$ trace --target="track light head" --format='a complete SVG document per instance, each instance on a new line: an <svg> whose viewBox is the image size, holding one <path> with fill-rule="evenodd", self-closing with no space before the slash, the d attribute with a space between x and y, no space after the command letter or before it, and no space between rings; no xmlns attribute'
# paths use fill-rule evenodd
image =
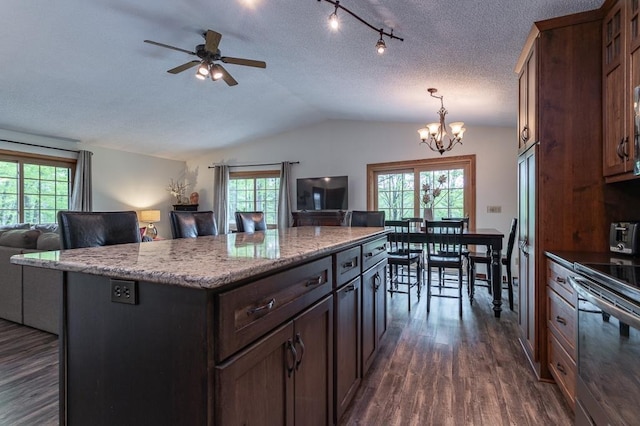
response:
<svg viewBox="0 0 640 426"><path fill-rule="evenodd" d="M380 33L380 37L375 46L377 53L381 55L385 52L386 46L382 36L383 35L383 31L381 28Z"/></svg>
<svg viewBox="0 0 640 426"><path fill-rule="evenodd" d="M336 30L339 28L339 20L337 16L337 9L336 7L336 11L332 13L329 17L329 25L331 29L335 31Z"/></svg>

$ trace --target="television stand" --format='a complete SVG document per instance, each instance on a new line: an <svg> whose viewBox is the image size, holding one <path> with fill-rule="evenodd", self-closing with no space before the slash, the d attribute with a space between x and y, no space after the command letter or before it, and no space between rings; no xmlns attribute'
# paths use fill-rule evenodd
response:
<svg viewBox="0 0 640 426"><path fill-rule="evenodd" d="M302 211L298 211L292 212L294 223L293 227L302 226L341 226L348 225L346 219L348 211L338 210L328 210L308 211L304 210Z"/></svg>

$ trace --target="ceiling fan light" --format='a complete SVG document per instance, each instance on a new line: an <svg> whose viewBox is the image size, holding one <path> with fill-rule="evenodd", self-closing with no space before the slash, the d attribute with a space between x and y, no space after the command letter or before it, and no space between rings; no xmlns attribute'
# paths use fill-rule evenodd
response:
<svg viewBox="0 0 640 426"><path fill-rule="evenodd" d="M215 65L212 65L211 71L211 75L213 80L218 80L222 78L223 76L222 70L221 70L219 66Z"/></svg>
<svg viewBox="0 0 640 426"><path fill-rule="evenodd" d="M198 72L196 72L195 76L200 80L205 80L206 78L206 76Z"/></svg>
<svg viewBox="0 0 640 426"><path fill-rule="evenodd" d="M209 68L207 64L203 62L203 63L199 65L197 70L198 74L199 74L205 77L209 74Z"/></svg>
<svg viewBox="0 0 640 426"><path fill-rule="evenodd" d="M382 54L385 52L386 46L385 42L384 41L381 37L376 44L375 48L376 48L378 54Z"/></svg>

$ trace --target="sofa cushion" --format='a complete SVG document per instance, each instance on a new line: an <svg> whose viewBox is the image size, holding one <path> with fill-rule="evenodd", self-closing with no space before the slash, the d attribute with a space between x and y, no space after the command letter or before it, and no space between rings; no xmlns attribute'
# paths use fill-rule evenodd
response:
<svg viewBox="0 0 640 426"><path fill-rule="evenodd" d="M0 246L16 247L20 248L33 249L37 249L37 241L42 232L38 230L22 229L16 229L14 230L10 230L5 232L0 235Z"/></svg>
<svg viewBox="0 0 640 426"><path fill-rule="evenodd" d="M60 237L58 233L54 232L46 232L41 234L37 240L37 244L36 249L46 251L56 250L60 250Z"/></svg>
<svg viewBox="0 0 640 426"><path fill-rule="evenodd" d="M40 224L36 224L30 227L33 229L39 230L45 233L57 232L58 228L58 224L56 223L44 223Z"/></svg>

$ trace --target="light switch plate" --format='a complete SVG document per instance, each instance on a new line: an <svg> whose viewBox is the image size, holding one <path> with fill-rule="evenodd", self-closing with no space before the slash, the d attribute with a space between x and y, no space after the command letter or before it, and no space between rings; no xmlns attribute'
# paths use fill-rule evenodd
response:
<svg viewBox="0 0 640 426"><path fill-rule="evenodd" d="M487 213L501 213L501 206L487 206Z"/></svg>

